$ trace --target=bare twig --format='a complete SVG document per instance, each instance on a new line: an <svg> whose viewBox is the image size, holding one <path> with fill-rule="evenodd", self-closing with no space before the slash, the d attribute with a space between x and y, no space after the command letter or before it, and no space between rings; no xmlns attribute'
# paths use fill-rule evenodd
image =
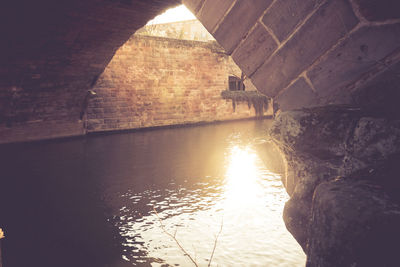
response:
<svg viewBox="0 0 400 267"><path fill-rule="evenodd" d="M196 249L194 245L192 245L194 252L194 259L197 263L197 254Z"/></svg>
<svg viewBox="0 0 400 267"><path fill-rule="evenodd" d="M191 256L183 247L177 239L176 236L177 229L174 234L174 235L168 232L165 228L160 217L159 216L155 208L153 206L153 209L160 223L161 227L162 230L175 241L178 246L182 251L191 261L196 267L198 267L198 265L197 263Z"/></svg>
<svg viewBox="0 0 400 267"><path fill-rule="evenodd" d="M219 231L215 238L214 245L211 255L208 266L209 267L211 266L211 264L214 254L217 244L218 239L222 231L223 227L223 220L222 218L221 223L220 229Z"/></svg>
<svg viewBox="0 0 400 267"><path fill-rule="evenodd" d="M166 230L164 225L158 213L155 208L154 206L153 209L160 223L160 226L164 233L171 237L175 242L181 250L191 261L196 267L198 267L196 251L195 252L195 256L194 260L193 258L183 247L177 239L176 236L177 232L176 228L174 234L172 234ZM218 239L222 231L223 227L223 219L222 217L220 229L216 236L215 237L213 249L209 260L208 267L210 267L212 262L213 257L217 246Z"/></svg>

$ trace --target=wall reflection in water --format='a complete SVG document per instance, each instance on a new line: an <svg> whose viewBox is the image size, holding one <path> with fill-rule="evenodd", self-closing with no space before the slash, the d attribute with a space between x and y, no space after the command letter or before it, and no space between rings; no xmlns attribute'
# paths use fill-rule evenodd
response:
<svg viewBox="0 0 400 267"><path fill-rule="evenodd" d="M200 266L207 266L214 244L215 236L223 225L212 262L214 266L304 266L305 257L301 249L286 230L282 220L282 209L287 196L281 183L274 155L264 164L258 155L271 151L264 139L271 121L244 121L230 123L175 129L168 129L109 135L29 144L0 146L0 157L2 173L0 201L0 225L6 232L6 239L2 240L4 266L86 266L191 266L191 262L183 254L172 239L163 232L153 209L156 209L167 231L174 233L183 246L196 260Z"/></svg>

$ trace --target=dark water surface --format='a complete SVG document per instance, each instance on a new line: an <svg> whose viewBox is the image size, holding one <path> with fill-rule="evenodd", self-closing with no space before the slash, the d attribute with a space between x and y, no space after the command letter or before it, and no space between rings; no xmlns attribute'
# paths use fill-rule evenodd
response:
<svg viewBox="0 0 400 267"><path fill-rule="evenodd" d="M211 266L304 266L305 257L301 249L285 228L281 217L284 203L288 197L281 184L280 175L275 171L281 168L261 160L257 151L265 151L269 146L265 141L265 134L271 122L265 121L247 121L174 129L166 129L98 136L68 140L0 146L0 227L5 230L6 237L2 242L4 267L55 266L79 267L116 266L193 266L172 238L165 233L162 229L175 236L182 246L200 266L207 266L212 253L216 237L220 231Z"/></svg>

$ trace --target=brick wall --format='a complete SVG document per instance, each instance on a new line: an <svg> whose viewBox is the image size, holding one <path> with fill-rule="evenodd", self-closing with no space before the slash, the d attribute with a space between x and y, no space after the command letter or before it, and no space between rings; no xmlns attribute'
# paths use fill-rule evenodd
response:
<svg viewBox="0 0 400 267"><path fill-rule="evenodd" d="M127 41L134 32L167 8L176 6L180 0L138 0L126 1L82 0L58 1L38 0L2 1L0 11L0 33L1 37L0 46L0 143L4 143L79 135L84 134L83 125L80 116L83 101L95 78L102 73L117 49Z"/></svg>
<svg viewBox="0 0 400 267"><path fill-rule="evenodd" d="M214 42L209 43L157 37L139 36L134 36L119 49L97 82L93 89L97 94L89 103L87 115L89 132L127 129L213 121L228 120L255 117L255 108L249 108L246 102L238 103L234 112L231 100L223 100L220 92L228 88L228 74L234 74L240 77L241 71L225 53L221 47ZM272 110L268 110L264 115L270 115Z"/></svg>

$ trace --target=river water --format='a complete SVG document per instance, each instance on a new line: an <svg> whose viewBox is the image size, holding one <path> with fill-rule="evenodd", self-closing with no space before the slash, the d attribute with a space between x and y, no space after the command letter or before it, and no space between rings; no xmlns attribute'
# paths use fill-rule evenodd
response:
<svg viewBox="0 0 400 267"><path fill-rule="evenodd" d="M277 157L259 157L270 148L264 137L272 121L245 121L172 129L164 129L85 137L73 139L0 146L1 185L0 206L0 227L4 228L6 237L2 242L3 261L5 267L32 266L117 266L195 266L183 250L200 266L208 266L211 257L211 266L304 266L305 256L300 247L286 229L282 219L283 206L288 197L280 181L281 166Z"/></svg>

